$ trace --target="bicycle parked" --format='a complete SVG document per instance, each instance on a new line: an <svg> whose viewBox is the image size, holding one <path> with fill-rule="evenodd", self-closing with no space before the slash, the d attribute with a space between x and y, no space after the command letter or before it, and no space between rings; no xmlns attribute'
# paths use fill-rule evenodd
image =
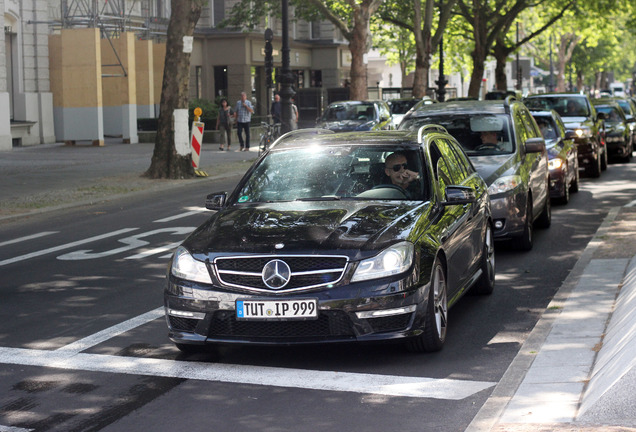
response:
<svg viewBox="0 0 636 432"><path fill-rule="evenodd" d="M280 136L281 132L281 123L270 124L266 122L261 122L261 126L263 127L263 131L261 135L259 146L259 155L267 150L272 143Z"/></svg>

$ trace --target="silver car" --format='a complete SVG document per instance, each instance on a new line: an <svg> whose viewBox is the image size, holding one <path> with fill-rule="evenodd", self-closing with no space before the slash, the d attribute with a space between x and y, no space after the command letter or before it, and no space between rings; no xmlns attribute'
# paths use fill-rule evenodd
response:
<svg viewBox="0 0 636 432"><path fill-rule="evenodd" d="M551 210L549 194L549 178L548 157L544 140L535 121L523 103L510 97L505 100L481 101L459 101L418 106L407 114L400 125L401 130L416 130L424 124L439 124L445 127L460 143L474 165L489 187L496 239L513 239L520 250L530 250L533 246L533 226L549 227L551 223Z"/></svg>

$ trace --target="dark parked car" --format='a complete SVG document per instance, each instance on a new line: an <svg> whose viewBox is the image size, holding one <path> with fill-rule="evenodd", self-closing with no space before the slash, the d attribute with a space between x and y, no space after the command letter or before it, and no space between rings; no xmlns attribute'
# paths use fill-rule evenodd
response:
<svg viewBox="0 0 636 432"><path fill-rule="evenodd" d="M393 118L394 124L396 128L398 127L405 114L418 103L432 104L437 102L429 97L421 98L410 97L412 98L401 98L388 100L387 103L391 111Z"/></svg>
<svg viewBox="0 0 636 432"><path fill-rule="evenodd" d="M579 170L577 148L574 142L575 132L566 129L560 117L554 110L548 111L535 111L531 110L531 114L537 123L545 140L548 153L550 178L550 197L564 204L569 203L570 192L578 192L579 188Z"/></svg>
<svg viewBox="0 0 636 432"><path fill-rule="evenodd" d="M447 338L448 310L467 291L490 295L494 287L495 267L491 214L487 187L455 140L438 126L413 132L399 131L356 133L318 133L300 129L282 136L249 170L233 192L208 195L207 208L217 211L179 246L172 258L164 294L169 336L179 349L187 352L216 343L289 344L393 340L403 340L412 351L439 351Z"/></svg>
<svg viewBox="0 0 636 432"><path fill-rule="evenodd" d="M394 123L390 109L386 102L382 101L339 101L329 105L318 120L317 127L327 129L338 132L353 131L388 130L395 129Z"/></svg>
<svg viewBox="0 0 636 432"><path fill-rule="evenodd" d="M554 109L561 117L566 127L576 132L575 143L578 149L579 166L585 170L587 174L593 177L599 177L602 170L607 169L608 156L603 139L603 115L598 113L587 95L576 93L553 93L549 94L531 95L524 99L524 103L531 109L548 110Z"/></svg>
<svg viewBox="0 0 636 432"><path fill-rule="evenodd" d="M605 118L605 135L604 137L609 157L615 157L627 162L631 159L633 150L632 135L628 121L623 110L615 100L611 99L594 99L593 103L597 111L604 114Z"/></svg>
<svg viewBox="0 0 636 432"><path fill-rule="evenodd" d="M549 182L548 159L544 140L535 121L523 103L510 97L505 100L448 102L425 106L419 106L406 116L400 126L400 130L416 130L424 124L439 124L445 127L459 142L489 187L496 239L516 239L520 250L530 250L533 245L533 226L536 220L539 227L548 227L551 222L551 207L549 195Z"/></svg>
<svg viewBox="0 0 636 432"><path fill-rule="evenodd" d="M636 104L631 98L623 97L625 98L618 97L614 99L623 110L625 114L627 121L629 127L631 132L632 138L632 147L636 146Z"/></svg>

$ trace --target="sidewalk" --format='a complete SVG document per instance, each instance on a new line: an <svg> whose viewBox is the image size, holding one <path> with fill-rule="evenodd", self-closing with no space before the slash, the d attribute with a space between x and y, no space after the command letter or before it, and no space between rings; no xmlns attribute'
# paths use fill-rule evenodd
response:
<svg viewBox="0 0 636 432"><path fill-rule="evenodd" d="M576 264L487 401L466 430L470 432L548 432L636 431L636 313L636 207L613 208ZM216 144L204 144L201 156L201 167L210 177L182 180L150 180L140 177L150 165L154 144L123 144L114 139L107 141L104 147L51 145L22 148L0 153L0 223L31 213L100 201L150 190L183 187L210 179L238 176L245 172L257 155L256 145L249 152L219 151Z"/></svg>
<svg viewBox="0 0 636 432"><path fill-rule="evenodd" d="M217 144L204 143L200 160L200 168L210 176L181 180L152 180L141 177L150 165L154 147L154 143L123 144L120 139L107 139L104 147L94 147L89 144L70 146L56 144L17 148L7 152L0 152L0 221L32 212L43 211L66 206L97 202L124 194L170 187L178 187L225 176L236 176L245 172L258 154L257 143L252 145L249 152L238 152L238 143L232 143L233 151L220 151Z"/></svg>
<svg viewBox="0 0 636 432"><path fill-rule="evenodd" d="M559 432L636 431L636 313L636 253L636 207L623 207L612 209L524 344L488 400L466 430L468 432L486 431L499 432Z"/></svg>

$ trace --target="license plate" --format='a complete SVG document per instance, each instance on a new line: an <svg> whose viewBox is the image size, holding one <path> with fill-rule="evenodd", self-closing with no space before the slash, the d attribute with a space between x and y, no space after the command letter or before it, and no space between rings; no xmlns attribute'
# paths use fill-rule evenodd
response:
<svg viewBox="0 0 636 432"><path fill-rule="evenodd" d="M304 299L300 300L236 300L236 315L237 319L250 320L283 320L306 319L316 319L318 315L317 299Z"/></svg>

